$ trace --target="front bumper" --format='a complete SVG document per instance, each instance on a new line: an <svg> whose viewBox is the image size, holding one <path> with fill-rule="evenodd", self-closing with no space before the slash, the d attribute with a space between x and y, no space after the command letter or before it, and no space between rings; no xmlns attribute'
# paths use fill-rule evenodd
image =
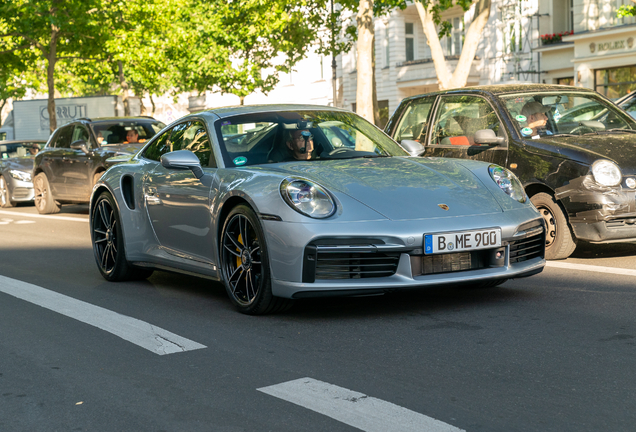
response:
<svg viewBox="0 0 636 432"><path fill-rule="evenodd" d="M275 221L262 221L265 230L272 275L272 291L275 296L290 298L341 295L355 295L396 290L444 285L483 282L492 280L524 277L541 272L546 263L543 257L544 245L543 221L533 207L501 213L463 217L398 221L374 221L354 223L312 223L304 224ZM431 274L424 274L423 256L423 235L429 233L452 232L486 228L499 227L502 231L502 245L503 257L496 265L489 263L468 270L457 268L440 269ZM345 272L347 276L330 279L321 278L320 272L308 271L308 253L315 244L319 249L326 244L333 244L327 248L332 251L342 248L346 268L352 259L349 251L395 257L395 270L377 277L363 271ZM522 259L513 258L516 252L511 253L511 246L530 236L534 236L535 243L540 245L540 252ZM362 264L355 269L364 269L368 265ZM495 250L487 249L485 254ZM537 236L541 236L537 243Z"/></svg>
<svg viewBox="0 0 636 432"><path fill-rule="evenodd" d="M11 182L9 185L8 183L10 199L13 202L28 202L34 200L34 194L33 183L19 180L11 178Z"/></svg>

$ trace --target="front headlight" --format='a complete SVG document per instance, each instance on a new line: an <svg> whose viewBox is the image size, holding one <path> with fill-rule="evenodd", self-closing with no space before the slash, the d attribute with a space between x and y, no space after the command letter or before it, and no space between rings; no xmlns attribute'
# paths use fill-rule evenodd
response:
<svg viewBox="0 0 636 432"><path fill-rule="evenodd" d="M329 193L322 187L307 180L301 179L288 178L281 183L280 190L282 197L290 207L302 214L312 218L326 218L332 215L335 211L336 207L334 202Z"/></svg>
<svg viewBox="0 0 636 432"><path fill-rule="evenodd" d="M622 180L622 174L620 168L614 163L608 160L596 160L592 165L591 170L594 177L595 181L601 185L610 187L619 185Z"/></svg>
<svg viewBox="0 0 636 432"><path fill-rule="evenodd" d="M10 170L10 175L14 178L22 181L29 182L32 180L31 173L17 170Z"/></svg>
<svg viewBox="0 0 636 432"><path fill-rule="evenodd" d="M526 195L522 185L516 176L510 171L498 165L492 165L487 168L491 177L502 190L512 198L521 203L526 202Z"/></svg>

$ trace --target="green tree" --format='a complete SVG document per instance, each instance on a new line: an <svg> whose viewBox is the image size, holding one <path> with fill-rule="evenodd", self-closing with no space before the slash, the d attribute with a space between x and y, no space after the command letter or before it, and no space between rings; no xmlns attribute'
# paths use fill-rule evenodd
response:
<svg viewBox="0 0 636 432"><path fill-rule="evenodd" d="M636 0L631 1L635 4L633 5L621 5L619 9L617 11L617 16L620 17L625 17L636 16Z"/></svg>
<svg viewBox="0 0 636 432"><path fill-rule="evenodd" d="M246 96L256 91L260 91L266 94L274 88L279 81L279 73L290 73L293 68L306 54L307 47L317 40L317 35L324 20L323 14L314 13L314 3L302 0L297 1L277 0L236 0L228 2L222 1L189 0L188 14L183 14L179 24L183 33L183 46L172 51L173 60L179 67L181 75L179 82L182 90L195 90L201 92L208 90L218 90L238 96L242 104Z"/></svg>
<svg viewBox="0 0 636 432"><path fill-rule="evenodd" d="M48 110L51 132L57 128L54 97L56 86L55 78L56 66L59 61L90 60L103 60L104 45L112 28L110 14L112 10L112 3L105 0L0 0L0 65L10 56L13 63L19 72L33 71L40 64L37 60L42 59L46 68L46 84L48 92Z"/></svg>
<svg viewBox="0 0 636 432"><path fill-rule="evenodd" d="M452 88L465 87L483 30L489 19L492 0L416 0L415 2L422 24L424 33L427 38L436 72L440 90ZM472 21L466 32L462 49L459 59L454 71L450 75L448 65L439 38L450 34L451 22L442 20L441 13L455 6L460 6L465 12L474 6L474 13Z"/></svg>

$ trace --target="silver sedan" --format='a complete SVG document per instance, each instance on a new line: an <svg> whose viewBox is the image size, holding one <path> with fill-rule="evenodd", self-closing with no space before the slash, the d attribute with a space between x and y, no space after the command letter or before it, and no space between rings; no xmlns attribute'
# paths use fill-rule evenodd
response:
<svg viewBox="0 0 636 432"><path fill-rule="evenodd" d="M294 299L323 296L378 294L396 290L458 284L482 287L498 285L510 278L526 277L541 272L544 266L544 221L528 199L515 175L498 165L468 160L410 157L406 151L374 126L351 112L326 107L287 105L215 109L186 116L163 129L139 153L109 169L96 184L91 197L90 216L93 247L98 269L108 281L146 278L156 269L195 274L223 282L231 300L242 313L259 314L286 310Z"/></svg>

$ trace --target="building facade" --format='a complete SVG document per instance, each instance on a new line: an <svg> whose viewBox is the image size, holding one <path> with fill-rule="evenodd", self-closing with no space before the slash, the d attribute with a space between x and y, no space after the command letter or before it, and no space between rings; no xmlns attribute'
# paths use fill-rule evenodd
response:
<svg viewBox="0 0 636 432"><path fill-rule="evenodd" d="M488 23L485 28L468 79L467 86L507 83L540 83L576 85L595 89L613 99L636 89L636 22L633 17L616 18L616 9L631 0L494 0ZM375 19L376 90L381 113L387 119L403 98L439 90L437 76L418 13L413 4L403 10L395 10L388 16ZM446 12L443 18L452 23L452 33L441 40L451 74L462 48L465 31L472 19L472 9L465 13L457 7ZM342 88L337 102L339 106L355 110L356 86L356 54L354 50L339 57L338 77Z"/></svg>

